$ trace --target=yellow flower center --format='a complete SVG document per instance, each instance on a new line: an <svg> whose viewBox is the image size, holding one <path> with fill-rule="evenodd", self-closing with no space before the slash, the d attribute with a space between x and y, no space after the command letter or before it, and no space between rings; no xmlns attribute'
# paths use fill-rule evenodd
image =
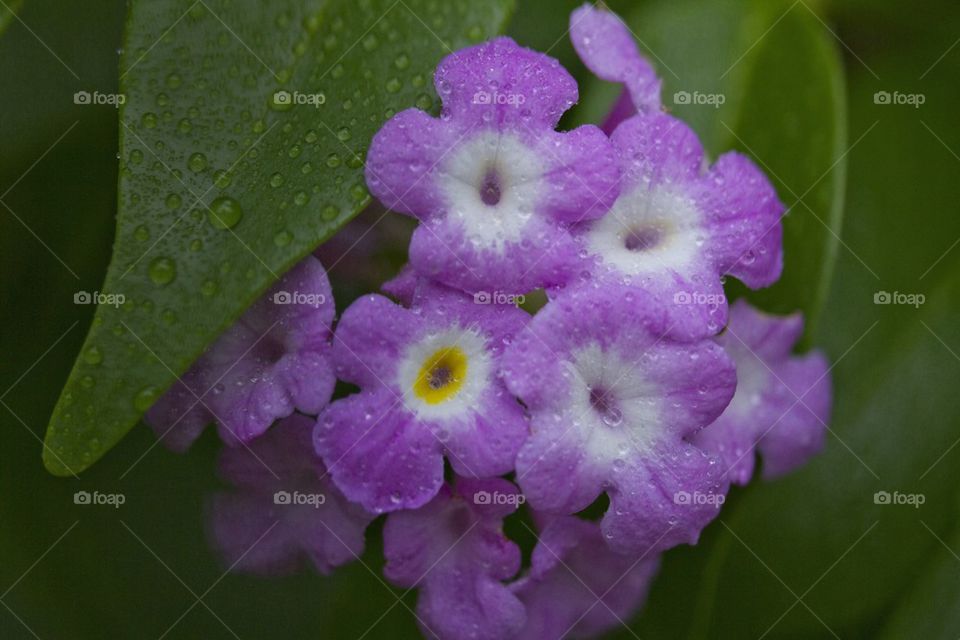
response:
<svg viewBox="0 0 960 640"><path fill-rule="evenodd" d="M438 404L451 398L459 391L465 380L468 368L468 359L465 353L457 346L451 346L442 348L433 353L424 363L419 372L413 386L413 390L416 396L428 404Z"/></svg>

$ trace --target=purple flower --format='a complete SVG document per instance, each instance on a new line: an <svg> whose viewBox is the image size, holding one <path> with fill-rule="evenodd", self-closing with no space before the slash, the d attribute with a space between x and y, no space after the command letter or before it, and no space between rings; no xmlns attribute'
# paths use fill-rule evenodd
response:
<svg viewBox="0 0 960 640"><path fill-rule="evenodd" d="M216 421L221 439L230 446L248 442L265 432L276 419L288 416L295 410L316 415L329 403L335 382L330 356L331 327L335 311L329 280L321 263L312 257L308 257L282 277L270 291L255 303L209 347L184 376L147 411L145 419L167 446L176 451L185 451L209 423Z"/></svg>
<svg viewBox="0 0 960 640"><path fill-rule="evenodd" d="M516 453L528 433L524 412L499 379L500 360L505 346L530 318L515 306L478 304L467 294L428 283L419 284L410 310L374 294L358 300L341 317L336 333L333 352L338 377L359 386L361 392L333 402L318 421L314 442L339 487L349 498L376 512L423 506L436 494L442 484L445 454L457 475L482 478L512 471Z"/></svg>
<svg viewBox="0 0 960 640"><path fill-rule="evenodd" d="M366 176L371 191L387 208L418 217L422 223L413 234L409 260L422 275L470 292L499 289L514 293L566 282L576 265L576 248L564 225L601 216L617 198L619 172L608 139L598 128L587 125L566 133L554 130L562 114L579 99L576 83L554 58L520 47L507 37L452 53L439 64L434 81L444 106L439 120L413 108L395 115L375 136L369 149Z"/></svg>
<svg viewBox="0 0 960 640"><path fill-rule="evenodd" d="M783 317L765 315L740 299L731 307L729 325L716 339L733 359L736 365L738 384L734 399L717 420L694 438L697 445L718 455L729 472L730 482L742 485L748 483L754 471L754 446L764 457L763 477L769 479L785 474L804 464L823 447L831 405L831 385L827 360L820 352L812 352L802 356L793 356L791 351L802 335L804 322L799 314Z"/></svg>
<svg viewBox="0 0 960 640"><path fill-rule="evenodd" d="M531 435L517 455L517 480L534 509L570 515L587 507L604 491L611 503L601 523L605 539L614 550L625 553L655 552L684 542L695 543L702 528L716 515L726 490L726 477L717 460L684 440L718 417L735 392L735 368L720 346L710 340L680 341L661 306L641 290L612 285L566 293L543 308L505 354L504 375L508 388L524 402L532 416Z"/></svg>
<svg viewBox="0 0 960 640"><path fill-rule="evenodd" d="M703 172L703 150L693 131L676 118L660 113L636 115L620 124L611 138L620 155L623 172L622 194L609 212L599 219L580 225L577 234L587 254L594 278L628 284L649 291L671 311L693 337L713 334L725 323L727 308L722 282L724 276L733 275L754 289L774 283L782 270L782 229L779 218L783 208L768 180L748 158L733 152L722 155L707 172Z"/></svg>
<svg viewBox="0 0 960 640"><path fill-rule="evenodd" d="M210 518L212 538L226 565L237 571L262 574L288 573L297 569L305 557L322 573L329 573L334 567L350 561L363 552L365 527L375 518L357 505L348 502L331 483L311 444L313 419L297 414L284 419L246 448L227 448L221 454L219 462L221 476L236 487L236 491L219 493L211 501Z"/></svg>
<svg viewBox="0 0 960 640"><path fill-rule="evenodd" d="M621 100L607 124L619 123L610 135L621 160L622 180L620 197L603 217L580 225L576 234L589 258L591 276L623 282L651 291L672 310L693 337L716 333L726 322L727 307L722 284L722 277L732 275L752 288L769 286L779 278L782 268L782 227L779 220L785 209L768 179L747 157L735 152L723 153L709 169L696 133L679 120L661 112L659 100L660 83L648 62L640 55L630 32L615 14L586 5L571 15L571 34L574 45L587 66L605 80L625 82L632 107L625 110Z"/></svg>
<svg viewBox="0 0 960 640"><path fill-rule="evenodd" d="M624 90L604 124L603 131L612 132L618 124L640 110L657 112L661 109L661 82L651 64L640 54L632 34L619 17L613 12L585 4L572 13L570 19L570 36L574 47L584 64L601 79L625 85Z"/></svg>
<svg viewBox="0 0 960 640"><path fill-rule="evenodd" d="M510 586L526 606L527 619L525 627L518 637L527 640L553 640L596 637L627 622L643 604L660 563L658 554L648 554L639 557L615 553L606 546L598 524L563 515L555 519L544 527L532 555L532 566L526 575Z"/></svg>
<svg viewBox="0 0 960 640"><path fill-rule="evenodd" d="M420 587L417 614L424 634L432 638L446 639L505 640L515 637L525 620L524 607L503 581L511 579L521 568L520 548L502 534L502 520L515 510L519 500L516 488L506 480L496 479L474 481L459 479L454 488L445 486L433 500L418 510L396 512L387 517L383 533L386 577L398 586L409 588Z"/></svg>

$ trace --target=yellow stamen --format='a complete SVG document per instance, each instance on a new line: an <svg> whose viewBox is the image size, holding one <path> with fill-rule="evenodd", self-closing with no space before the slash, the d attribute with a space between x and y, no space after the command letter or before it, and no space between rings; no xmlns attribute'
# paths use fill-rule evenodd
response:
<svg viewBox="0 0 960 640"><path fill-rule="evenodd" d="M451 398L460 390L466 377L468 366L468 359L465 353L456 345L439 349L426 360L420 370L414 383L413 388L415 395L428 404L438 404Z"/></svg>

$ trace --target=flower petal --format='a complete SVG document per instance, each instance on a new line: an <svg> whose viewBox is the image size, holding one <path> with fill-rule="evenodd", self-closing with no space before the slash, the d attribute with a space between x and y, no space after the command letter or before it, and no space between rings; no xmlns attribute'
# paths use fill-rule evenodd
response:
<svg viewBox="0 0 960 640"><path fill-rule="evenodd" d="M397 512L389 516L384 527L384 552L387 562L384 572L390 581L402 587L421 587L416 610L425 634L442 639L469 638L496 640L515 637L525 619L524 606L502 581L512 578L520 568L521 558L519 547L502 534L502 518L515 508L491 508L475 503L472 496L516 496L516 488L505 480L493 479L473 482L459 481L455 490L445 487L432 502L417 510Z"/></svg>
<svg viewBox="0 0 960 640"><path fill-rule="evenodd" d="M573 517L561 517L553 520L543 529L532 555L532 564L529 574L514 584L513 589L525 604L527 612L527 623L519 637L529 640L561 640L568 637L594 637L616 628L633 617L645 601L652 581L659 568L659 555L634 556L618 554L610 550L603 540L598 524Z"/></svg>
<svg viewBox="0 0 960 640"><path fill-rule="evenodd" d="M194 364L183 380L157 402L145 418L169 445L184 451L200 433L199 424L216 420L221 439L230 445L248 442L265 432L276 419L288 416L296 409L315 414L329 402L335 382L330 355L331 326L334 314L334 304L330 284L323 266L313 256L308 256L287 273L236 322L225 331Z"/></svg>
<svg viewBox="0 0 960 640"><path fill-rule="evenodd" d="M289 573L296 570L308 558L320 573L329 573L334 567L351 561L363 553L364 531L374 516L346 500L325 476L325 469L311 446L312 419L296 415L282 421L246 448L225 448L219 459L221 476L236 487L235 491L215 494L209 504L210 533L214 544L231 570L261 574Z"/></svg>
<svg viewBox="0 0 960 640"><path fill-rule="evenodd" d="M603 80L622 83L626 86L635 110L659 110L661 83L650 63L640 54L634 36L619 17L611 11L586 4L572 12L570 19L570 36L575 49L583 62L591 71Z"/></svg>
<svg viewBox="0 0 960 640"><path fill-rule="evenodd" d="M389 389L381 389L355 394L332 403L320 417L314 435L314 444L318 453L323 459L337 487L351 500L359 503L371 512L380 513L422 506L435 496L443 481L443 455L440 441L427 429L419 428L413 415L402 409L401 400Z"/></svg>
<svg viewBox="0 0 960 640"><path fill-rule="evenodd" d="M725 499L728 483L725 471L715 458L686 443L673 443L659 446L653 451L636 452L612 481L615 487L610 490L610 506L602 520L601 525L607 543L613 550L623 553L653 553L666 550L680 544L697 544L701 530L718 514Z"/></svg>
<svg viewBox="0 0 960 640"><path fill-rule="evenodd" d="M769 180L751 160L736 152L729 152L719 157L701 183L701 188L697 198L699 208L704 211L710 232L709 253L720 272L735 276L751 288L768 287L779 279L783 267L781 218L785 209Z"/></svg>
<svg viewBox="0 0 960 640"><path fill-rule="evenodd" d="M533 50L521 47L508 37L498 37L486 43L456 51L442 60L435 71L435 86L443 104L443 114L448 117L482 126L491 122L500 127L515 125L532 128L555 127L563 113L578 101L578 91L576 81L554 58Z"/></svg>

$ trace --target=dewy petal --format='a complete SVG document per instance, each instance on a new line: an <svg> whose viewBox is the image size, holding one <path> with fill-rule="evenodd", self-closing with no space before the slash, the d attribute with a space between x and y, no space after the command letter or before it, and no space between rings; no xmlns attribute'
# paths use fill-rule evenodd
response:
<svg viewBox="0 0 960 640"><path fill-rule="evenodd" d="M385 207L394 211L425 218L444 209L446 205L446 199L436 182L436 177L441 171L440 164L456 146L463 133L426 113L417 109L408 109L397 114L386 123L374 137L368 150L366 168L366 182L371 192Z"/></svg>
<svg viewBox="0 0 960 640"><path fill-rule="evenodd" d="M389 120L371 142L367 164L367 181L372 193L390 208L417 216L423 223L412 238L411 263L422 275L473 293L496 290L520 294L534 288L565 283L571 276L578 260L566 224L600 217L615 200L619 189L619 169L609 140L597 127L585 126L567 133L553 130L561 114L577 99L576 84L555 59L520 47L506 37L455 53L442 62L436 73L437 87L444 105L440 120L410 109Z"/></svg>
<svg viewBox="0 0 960 640"><path fill-rule="evenodd" d="M525 326L530 316L511 304L495 304L422 279L406 293L411 307L407 310L376 294L357 300L341 317L334 343L334 360L340 377L361 387L361 393L333 402L318 422L315 444L339 487L348 496L376 513L421 506L436 494L442 481L444 455L458 474L471 477L499 476L512 470L517 452L527 436L527 419L521 407L505 388L498 374L504 347Z"/></svg>
<svg viewBox="0 0 960 640"><path fill-rule="evenodd" d="M695 538L706 521L703 510L680 509L673 501L675 491L702 492L715 503L725 491L725 479L716 461L684 441L718 417L733 395L736 381L733 364L721 347L710 340L687 341L675 335L660 305L649 295L629 287L610 285L596 289L564 293L541 310L505 354L504 375L508 388L524 402L532 417L531 435L517 457L517 480L534 508L568 514L583 509L606 489L611 496L611 507L604 519L604 528L615 527L617 511L630 514L634 534L615 535L610 544L623 552L657 551Z"/></svg>
<svg viewBox="0 0 960 640"><path fill-rule="evenodd" d="M488 248L482 241L473 242L467 229L456 220L446 218L435 222L428 222L421 225L414 231L409 250L411 262L422 275L475 294L498 291L511 295L521 295L541 286L553 286L567 282L574 272L577 261L577 249L573 240L566 231L542 220L530 220L516 241L503 244L497 249Z"/></svg>
<svg viewBox="0 0 960 640"><path fill-rule="evenodd" d="M523 625L525 616L523 605L504 583L520 570L520 548L504 536L501 529L503 518L515 509L519 498L515 487L504 479L478 481L458 481L454 490L446 486L434 500L421 509L390 514L383 529L383 547L387 562L384 573L390 581L402 587L421 589L417 604L417 615L425 634L442 640L468 638L479 640L507 640L514 637Z"/></svg>
<svg viewBox="0 0 960 640"><path fill-rule="evenodd" d="M607 212L619 193L619 167L614 156L610 151L610 142L601 130L592 126L582 126L571 131L543 136L537 148L543 157L547 159L546 186L541 208L556 219L572 223L595 219Z"/></svg>
<svg viewBox="0 0 960 640"><path fill-rule="evenodd" d="M216 421L221 439L231 445L248 442L263 433L276 419L289 416L295 409L316 415L329 401L335 382L329 353L334 306L329 280L320 262L310 255L288 272L205 352L182 379L147 412L145 419L164 440L178 450L185 450L200 433L198 425Z"/></svg>
<svg viewBox="0 0 960 640"><path fill-rule="evenodd" d="M577 638L595 637L629 622L646 600L650 585L659 567L659 555L634 556L617 554L604 544L598 524L573 517L559 517L550 522L541 533L533 553L530 572L511 586L526 606L527 622L518 637L527 640L561 640L568 637Z"/></svg>
<svg viewBox="0 0 960 640"><path fill-rule="evenodd" d="M780 213L784 210L769 182L748 158L728 152L704 173L703 149L693 131L679 120L663 113L641 113L622 123L611 137L622 162L623 186L618 200L602 218L578 226L576 234L587 255L587 268L592 277L628 283L653 293L693 338L714 335L727 321L727 307L721 277L734 274L750 287L767 286L779 277L782 261Z"/></svg>
<svg viewBox="0 0 960 640"><path fill-rule="evenodd" d="M545 54L519 46L509 37L499 37L485 43L457 51L443 59L437 67L434 78L435 87L443 103L443 115L452 119L467 120L481 126L491 122L501 128L511 125L536 129L552 129L557 125L563 113L578 101L578 91L576 81L555 59Z"/></svg>
<svg viewBox="0 0 960 640"><path fill-rule="evenodd" d="M281 421L272 429L249 445L249 449L241 447L224 449L219 459L220 475L236 489L216 494L210 502L210 530L214 544L222 554L224 563L236 571L263 574L286 573L295 570L308 558L320 573L329 573L334 567L351 561L362 553L364 545L364 530L375 516L348 502L325 476L325 469L314 453L310 442L313 420L300 415L294 415Z"/></svg>
<svg viewBox="0 0 960 640"><path fill-rule="evenodd" d="M383 533L386 577L393 583L404 588L420 587L417 609L418 618L425 634L442 640L468 638L479 640L507 640L514 637L523 625L525 617L523 605L504 583L519 571L521 563L520 548L502 534L502 519L517 508L519 497L514 486L504 479L477 481L459 480L453 489L446 487L427 505L417 510L393 513L387 518Z"/></svg>
<svg viewBox="0 0 960 640"><path fill-rule="evenodd" d="M425 428L421 428L412 414L403 410L397 396L388 389L380 389L352 395L332 403L320 417L316 426L314 442L317 453L323 458L335 483L348 498L377 513L422 506L436 494L443 482L443 453L441 441Z"/></svg>
<svg viewBox="0 0 960 640"><path fill-rule="evenodd" d="M603 80L621 83L625 85L635 109L659 111L661 83L652 66L640 53L632 33L615 13L586 3L572 13L570 19L570 34L573 45L580 58L591 71Z"/></svg>
<svg viewBox="0 0 960 640"><path fill-rule="evenodd" d="M783 266L781 218L785 209L769 180L751 160L737 152L728 152L718 158L708 173L701 181L701 188L697 196L698 206L704 213L710 237L708 252L720 272L734 276L753 289L771 285L779 279Z"/></svg>
<svg viewBox="0 0 960 640"><path fill-rule="evenodd" d="M663 443L644 451L632 451L626 456L627 461L612 481L609 490L610 506L601 523L606 542L613 550L624 553L641 554L666 550L680 544L697 544L701 530L718 515L726 497L728 482L724 469L717 458L686 442Z"/></svg>
<svg viewBox="0 0 960 640"><path fill-rule="evenodd" d="M753 476L755 447L764 455L763 474L766 479L779 476L803 464L822 448L831 402L831 389L828 364L822 354L814 352L801 356L792 355L793 347L802 336L803 324L800 314L781 317L766 315L739 299L731 308L729 326L717 339L736 363L738 380L737 391L729 406L717 420L695 436L697 446L720 456L731 482L745 485Z"/></svg>
<svg viewBox="0 0 960 640"><path fill-rule="evenodd" d="M695 132L681 120L667 114L658 112L638 114L625 121L613 132L611 139L620 156L624 193L639 187L650 189L661 186L672 187L680 190L699 179L703 165L704 150Z"/></svg>
<svg viewBox="0 0 960 640"><path fill-rule="evenodd" d="M397 363L406 344L420 333L416 325L416 318L410 311L399 306L383 296L375 294L370 294L357 300L342 313L334 338L333 347L333 359L337 376L342 380L364 387L388 386L392 382Z"/></svg>

